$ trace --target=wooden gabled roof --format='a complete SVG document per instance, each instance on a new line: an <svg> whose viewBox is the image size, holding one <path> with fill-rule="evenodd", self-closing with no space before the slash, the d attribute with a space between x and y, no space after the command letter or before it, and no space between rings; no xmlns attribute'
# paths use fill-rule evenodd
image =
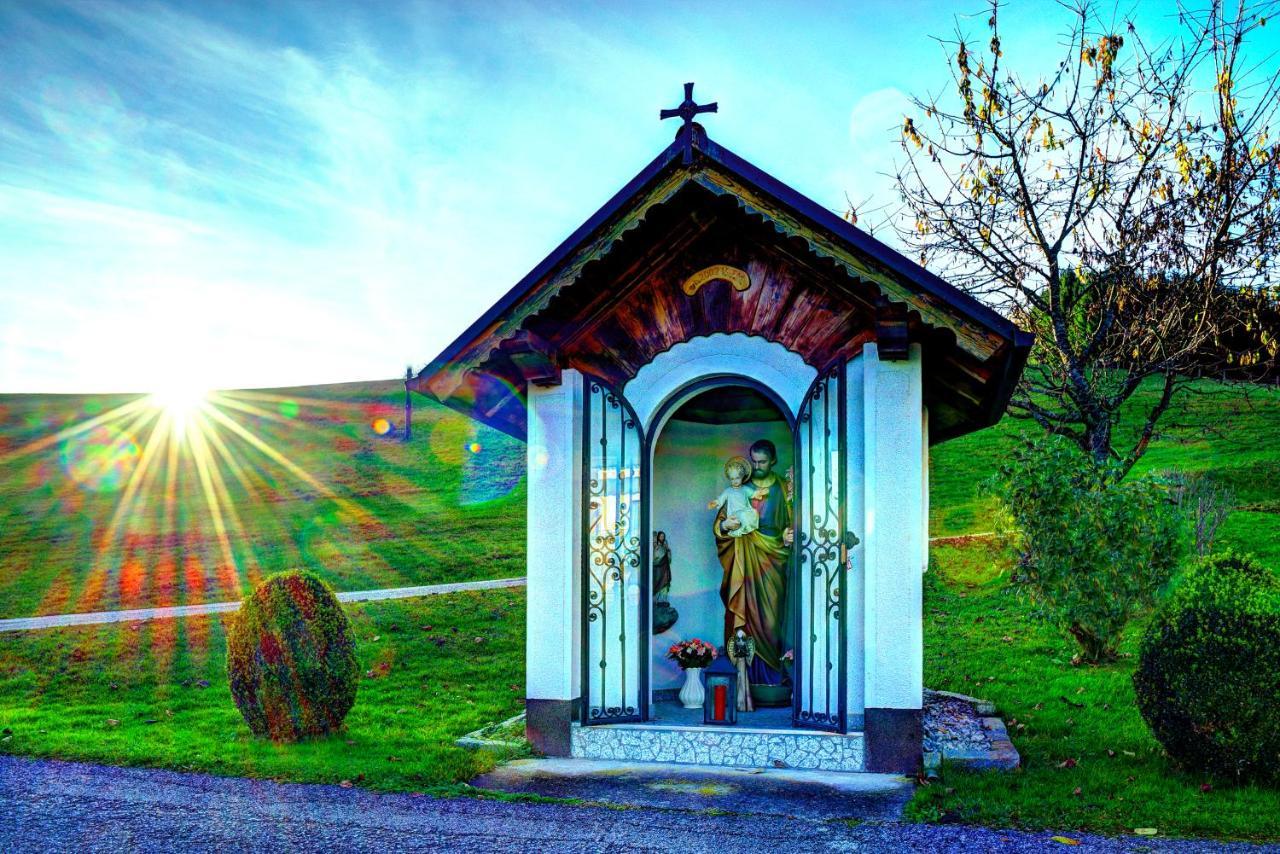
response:
<svg viewBox="0 0 1280 854"><path fill-rule="evenodd" d="M782 342L820 370L836 357L850 358L868 341L879 341L882 355L903 354L909 340L923 344L926 400L931 412L931 440L937 441L993 424L1000 418L1025 363L1033 338L1006 318L706 137L699 125L682 128L675 141L411 380L409 387L522 440L525 435L525 383L556 383L562 368L574 367L621 385L656 354L687 338L718 332L746 332ZM697 270L721 262L748 273L744 291L717 280L690 297L678 284Z"/></svg>

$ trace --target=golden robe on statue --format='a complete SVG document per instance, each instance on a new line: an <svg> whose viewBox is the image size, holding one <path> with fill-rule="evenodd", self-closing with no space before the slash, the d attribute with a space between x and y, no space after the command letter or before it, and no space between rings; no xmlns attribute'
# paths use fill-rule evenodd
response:
<svg viewBox="0 0 1280 854"><path fill-rule="evenodd" d="M714 519L713 530L723 574L720 594L725 607L725 648L740 628L755 641L756 662L752 666L752 682L780 683L782 671L781 658L784 652L788 569L790 548L785 539L792 525L791 510L786 493L786 485L775 473L769 471L752 479L752 486L767 490L767 495L751 501L760 518L758 530L736 537L730 536L721 528L726 516L724 509ZM761 664L769 671L761 673Z"/></svg>

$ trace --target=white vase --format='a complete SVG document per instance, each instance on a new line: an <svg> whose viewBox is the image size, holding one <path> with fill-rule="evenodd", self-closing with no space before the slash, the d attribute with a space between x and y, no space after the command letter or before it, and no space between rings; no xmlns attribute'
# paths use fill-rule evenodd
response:
<svg viewBox="0 0 1280 854"><path fill-rule="evenodd" d="M702 709L705 697L705 691L701 677L702 668L689 668L685 671L685 682L679 693L679 699L683 707L689 709Z"/></svg>

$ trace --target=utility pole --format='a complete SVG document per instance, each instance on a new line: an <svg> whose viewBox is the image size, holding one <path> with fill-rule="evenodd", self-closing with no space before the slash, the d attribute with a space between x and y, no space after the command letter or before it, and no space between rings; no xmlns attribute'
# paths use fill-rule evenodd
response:
<svg viewBox="0 0 1280 854"><path fill-rule="evenodd" d="M412 365L406 366L405 379L405 413L403 441L408 442L411 437L411 418L412 406L410 384L413 377Z"/></svg>

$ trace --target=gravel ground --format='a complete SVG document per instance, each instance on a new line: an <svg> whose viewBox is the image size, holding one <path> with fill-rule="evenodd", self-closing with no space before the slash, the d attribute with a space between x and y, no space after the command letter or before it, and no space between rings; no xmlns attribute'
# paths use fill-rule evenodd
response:
<svg viewBox="0 0 1280 854"><path fill-rule="evenodd" d="M925 689L922 726L925 752L988 750L992 748L990 733L983 727L979 716L970 702Z"/></svg>
<svg viewBox="0 0 1280 854"><path fill-rule="evenodd" d="M263 851L439 850L460 851L600 851L708 852L791 851L1040 851L1064 847L1047 833L1026 833L955 826L829 822L640 809L615 809L460 798L440 799L409 795L382 795L334 786L298 785L165 771L0 757L0 851L169 851L202 848ZM1119 839L1065 833L1081 843L1079 850L1194 852L1262 848L1191 841Z"/></svg>

